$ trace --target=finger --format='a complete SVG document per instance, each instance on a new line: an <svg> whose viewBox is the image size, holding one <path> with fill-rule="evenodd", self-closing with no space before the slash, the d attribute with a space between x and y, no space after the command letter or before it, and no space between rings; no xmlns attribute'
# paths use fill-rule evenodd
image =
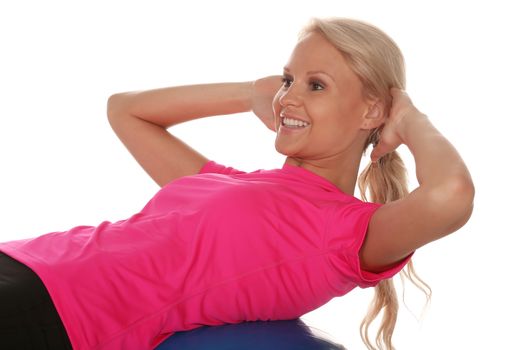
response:
<svg viewBox="0 0 525 350"><path fill-rule="evenodd" d="M395 88L391 88L391 94L393 98L398 100L403 99L405 99L412 103L411 99L406 90Z"/></svg>
<svg viewBox="0 0 525 350"><path fill-rule="evenodd" d="M395 87L392 87L390 90L390 94L393 96L398 95L400 93L400 89Z"/></svg>
<svg viewBox="0 0 525 350"><path fill-rule="evenodd" d="M382 150L382 144L380 143L374 147L371 153L370 157L372 162L374 163L378 161L384 154L384 153Z"/></svg>
<svg viewBox="0 0 525 350"><path fill-rule="evenodd" d="M406 91L402 89L395 87L394 87L390 88L391 95L392 94L402 94L406 93Z"/></svg>
<svg viewBox="0 0 525 350"><path fill-rule="evenodd" d="M382 139L381 139L378 144L374 147L370 155L372 162L376 162L381 158L387 154L395 150L401 144L395 141L393 143L389 142L387 143Z"/></svg>

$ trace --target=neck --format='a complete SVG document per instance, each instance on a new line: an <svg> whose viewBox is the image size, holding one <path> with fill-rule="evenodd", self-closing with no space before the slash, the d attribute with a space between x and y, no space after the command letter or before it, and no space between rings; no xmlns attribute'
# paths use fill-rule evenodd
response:
<svg viewBox="0 0 525 350"><path fill-rule="evenodd" d="M350 158L346 157L344 162L338 159L309 160L297 157L286 157L285 164L297 166L304 168L326 179L332 183L343 192L349 195L354 196L355 189L361 160L361 154L359 153L355 156Z"/></svg>
<svg viewBox="0 0 525 350"><path fill-rule="evenodd" d="M363 130L346 149L338 153L321 158L313 159L302 157L298 157L288 156L285 161L286 164L302 167L326 179L332 183L343 192L354 197L355 189L361 160L363 156L363 149L370 132Z"/></svg>

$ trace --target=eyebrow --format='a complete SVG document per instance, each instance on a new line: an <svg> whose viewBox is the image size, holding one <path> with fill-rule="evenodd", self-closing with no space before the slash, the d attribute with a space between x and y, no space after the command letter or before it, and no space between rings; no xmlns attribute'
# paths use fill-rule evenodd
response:
<svg viewBox="0 0 525 350"><path fill-rule="evenodd" d="M316 74L320 73L321 74L327 75L331 80L335 82L335 80L331 75L324 71L320 70L317 70L313 71L309 71L308 70L307 75ZM290 72L290 69L286 66L282 69L286 72Z"/></svg>

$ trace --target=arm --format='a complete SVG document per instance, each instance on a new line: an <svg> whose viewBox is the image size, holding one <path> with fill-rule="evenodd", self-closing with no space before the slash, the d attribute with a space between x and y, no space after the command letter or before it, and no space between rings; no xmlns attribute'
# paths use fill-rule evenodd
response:
<svg viewBox="0 0 525 350"><path fill-rule="evenodd" d="M382 139L372 154L372 159L376 159L401 143L405 143L415 158L417 179L420 185L405 198L385 204L375 212L369 223L367 236L360 253L362 267L373 272L378 272L397 263L416 249L430 242L443 237L459 229L468 221L473 209L474 187L469 171L453 145L433 126L428 117L413 107L407 95L398 90L393 93L394 99L390 121L386 124L381 137Z"/></svg>
<svg viewBox="0 0 525 350"><path fill-rule="evenodd" d="M182 176L196 174L208 160L208 159L167 131L170 126L194 119L216 115L222 115L249 111L251 107L251 90L252 82L243 82L239 83L223 83L172 87L145 91L121 93L113 95L109 98L107 111L109 123L119 138L141 166L161 187L173 180Z"/></svg>
<svg viewBox="0 0 525 350"><path fill-rule="evenodd" d="M177 178L198 173L208 159L166 130L171 126L191 120L210 116L231 114L251 111L270 129L275 131L275 122L271 108L271 101L282 83L280 76L270 76L251 82L203 84L171 87L146 91L121 93L113 95L108 100L108 118L111 126L119 138L142 167L161 187Z"/></svg>

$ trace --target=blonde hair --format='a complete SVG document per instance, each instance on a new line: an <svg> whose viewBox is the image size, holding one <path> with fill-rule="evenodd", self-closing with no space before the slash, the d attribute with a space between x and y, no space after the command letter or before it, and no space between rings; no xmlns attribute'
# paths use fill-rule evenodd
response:
<svg viewBox="0 0 525 350"><path fill-rule="evenodd" d="M378 28L365 22L347 18L332 17L323 19L313 18L302 30L299 34L299 40L310 33L317 33L322 35L343 54L352 69L359 78L363 86L363 98L378 98L383 104L385 115L390 111L392 100L390 93L390 87L396 87L404 90L406 83L404 58L398 46L388 35ZM359 176L358 183L362 199L367 202L366 190L369 189L372 202L381 203L387 203L408 196L407 172L403 161L396 150L379 159L377 164L369 163ZM376 350L369 338L368 333L370 325L383 309L383 317L376 336L375 342L378 349L393 350L392 337L397 318L398 308L398 299L392 278L380 281L375 288L375 294L368 311L361 324L360 331L361 337L368 349ZM431 297L431 289L415 272L411 259L401 272L402 282L406 277L418 288L426 294L428 304ZM371 131L362 151L364 156L370 144L375 147L379 140L382 126Z"/></svg>

